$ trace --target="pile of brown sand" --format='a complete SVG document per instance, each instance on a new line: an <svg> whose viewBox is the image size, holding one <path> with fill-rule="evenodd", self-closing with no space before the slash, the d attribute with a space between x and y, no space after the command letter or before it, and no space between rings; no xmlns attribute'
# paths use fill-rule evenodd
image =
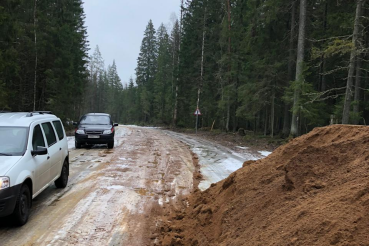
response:
<svg viewBox="0 0 369 246"><path fill-rule="evenodd" d="M186 208L173 212L160 228L158 245L261 245L369 245L369 128L361 126L349 126L335 125L322 128L317 128L308 134L293 140L278 149L266 159L245 163L244 167L230 175L227 179L213 185L207 190L203 192L196 190L188 199Z"/></svg>

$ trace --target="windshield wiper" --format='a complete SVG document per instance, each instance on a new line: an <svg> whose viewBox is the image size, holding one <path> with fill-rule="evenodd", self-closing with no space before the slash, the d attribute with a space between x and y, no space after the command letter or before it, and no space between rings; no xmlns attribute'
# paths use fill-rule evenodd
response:
<svg viewBox="0 0 369 246"><path fill-rule="evenodd" d="M13 156L11 154L1 153L0 152L0 156Z"/></svg>

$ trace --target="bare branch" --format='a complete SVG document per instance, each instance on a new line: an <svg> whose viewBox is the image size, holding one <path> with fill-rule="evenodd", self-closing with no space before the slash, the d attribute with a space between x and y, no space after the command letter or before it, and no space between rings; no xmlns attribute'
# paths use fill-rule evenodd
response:
<svg viewBox="0 0 369 246"><path fill-rule="evenodd" d="M352 35L347 35L332 37L327 38L323 39L308 39L309 41L314 42L323 42L328 40L341 39L347 39L347 40L351 39L353 35L351 34Z"/></svg>

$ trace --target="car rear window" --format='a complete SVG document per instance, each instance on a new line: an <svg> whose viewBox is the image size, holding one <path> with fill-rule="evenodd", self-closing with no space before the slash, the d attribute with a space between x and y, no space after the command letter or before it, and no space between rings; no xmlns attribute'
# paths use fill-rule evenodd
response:
<svg viewBox="0 0 369 246"><path fill-rule="evenodd" d="M53 124L56 130L57 134L59 138L59 140L62 140L64 137L64 133L62 125L60 121L53 121Z"/></svg>
<svg viewBox="0 0 369 246"><path fill-rule="evenodd" d="M86 115L82 117L80 121L80 124L89 125L110 125L111 123L110 117L109 116L101 115Z"/></svg>
<svg viewBox="0 0 369 246"><path fill-rule="evenodd" d="M48 123L43 123L42 125L43 131L44 129L45 134L48 144L48 146L50 146L56 143L57 142L55 133L53 128L51 124L52 123L46 122Z"/></svg>

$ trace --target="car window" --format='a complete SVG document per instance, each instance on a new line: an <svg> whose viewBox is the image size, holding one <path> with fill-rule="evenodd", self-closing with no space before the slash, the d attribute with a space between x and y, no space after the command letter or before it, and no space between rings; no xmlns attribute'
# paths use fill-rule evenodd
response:
<svg viewBox="0 0 369 246"><path fill-rule="evenodd" d="M45 144L44 138L42 133L40 125L38 125L34 127L33 135L32 140L32 144L33 150L37 150L38 145L39 146L42 147L46 147Z"/></svg>
<svg viewBox="0 0 369 246"><path fill-rule="evenodd" d="M53 124L56 130L57 134L59 138L59 140L62 140L64 138L64 134L62 125L60 121L53 121Z"/></svg>
<svg viewBox="0 0 369 246"><path fill-rule="evenodd" d="M51 123L47 122L48 123L43 123L42 126L43 130L44 130L48 145L49 146L50 146L56 143L57 142L55 133L53 128L52 127Z"/></svg>
<svg viewBox="0 0 369 246"><path fill-rule="evenodd" d="M80 124L91 125L109 125L111 124L111 120L109 116L103 115L86 115L82 117L80 121Z"/></svg>

